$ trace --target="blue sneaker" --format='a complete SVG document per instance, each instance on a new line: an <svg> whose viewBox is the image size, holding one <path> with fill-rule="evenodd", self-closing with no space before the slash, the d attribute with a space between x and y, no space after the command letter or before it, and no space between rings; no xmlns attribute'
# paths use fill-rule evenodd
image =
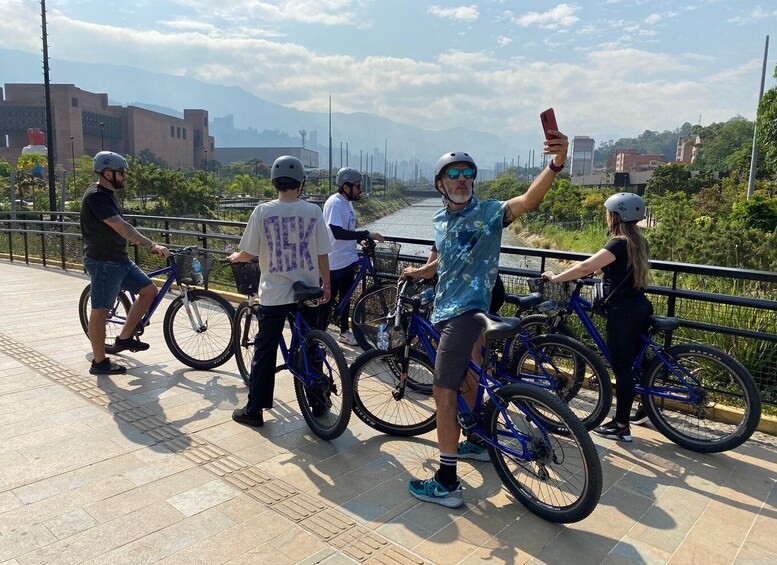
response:
<svg viewBox="0 0 777 565"><path fill-rule="evenodd" d="M490 461L490 456L487 449L476 444L468 440L466 440L459 443L457 447L457 455L458 459L471 459L481 461Z"/></svg>
<svg viewBox="0 0 777 565"><path fill-rule="evenodd" d="M410 493L416 498L425 502L430 502L442 505L451 508L457 508L464 504L461 485L458 481L453 490L449 490L433 478L423 480L414 479L408 482L408 486Z"/></svg>

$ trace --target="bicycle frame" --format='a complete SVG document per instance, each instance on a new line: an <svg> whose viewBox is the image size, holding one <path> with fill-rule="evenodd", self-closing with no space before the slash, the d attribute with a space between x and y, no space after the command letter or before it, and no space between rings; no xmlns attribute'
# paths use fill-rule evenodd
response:
<svg viewBox="0 0 777 565"><path fill-rule="evenodd" d="M499 379L505 377L497 363L493 363L493 357L490 353L484 356L483 366L479 366L470 358L469 363L469 370L473 371L478 377L478 388L473 409L469 408L461 392L457 392L458 420L459 424L466 433L476 433L487 443L505 453L522 460L530 460L532 456L528 441L524 435L515 428L505 409L493 392L504 384ZM511 433L504 432L500 435L509 435L517 439L521 443L522 453L518 452L501 444L486 434L479 417L484 401L484 390L491 401L495 403ZM410 315L410 322L408 326L405 348L409 348L411 336L418 336L430 361L434 364L436 359L436 351L431 342L430 337L439 341L440 335L429 322L420 315L415 306ZM547 441L547 435L543 425L529 411L522 410L542 431ZM488 368L494 369L495 377L488 373ZM525 331L521 330L521 334L525 334L528 341L528 336ZM505 349L510 346L507 342ZM548 380L553 379L547 375Z"/></svg>
<svg viewBox="0 0 777 565"><path fill-rule="evenodd" d="M699 384L698 379L672 360L663 349L652 340L650 333L644 333L639 335L643 343L631 369L631 373L635 383L635 393L640 394L646 394L670 400L676 400L682 402L696 402L698 393L694 392L694 387ZM642 385L640 377L640 368L646 358L648 349L659 359L669 371L683 383L684 387L671 387L649 388ZM592 303L579 295L579 286L571 296L566 310L567 314L574 313L583 325L585 329L607 361L611 364L611 357L605 341L601 335L588 314L592 309ZM690 378L694 383L689 383L686 377ZM686 394L680 394L681 390Z"/></svg>
<svg viewBox="0 0 777 565"><path fill-rule="evenodd" d="M166 275L167 277L147 311L140 320L139 325L144 328L149 325L151 318L172 286L177 282L178 276L177 266L172 260L168 265L160 269L146 273L149 278ZM204 324L197 305L191 302L185 289L185 285L179 284L180 291L183 298L184 306L191 324L193 331L200 333L207 329L205 324ZM124 316L119 316L114 310L109 317L109 322L113 320L119 323L123 324L125 320ZM136 302L137 297L136 293L128 292L131 298L132 303Z"/></svg>
<svg viewBox="0 0 777 565"><path fill-rule="evenodd" d="M307 350L303 347L304 341L303 337L311 328L302 315L302 308L298 307L296 312L288 314L287 319L291 328L291 340L288 347L284 336L282 334L279 341L279 345L284 363L280 368L286 368L296 378L300 380L307 386L311 386L314 382L309 375L315 371L311 371L311 362ZM291 354L293 351L301 351L303 363L302 372L298 371ZM325 357L324 362L327 371L331 374L331 366Z"/></svg>
<svg viewBox="0 0 777 565"><path fill-rule="evenodd" d="M353 265L358 265L359 270L355 276L351 286L332 311L331 316L338 317L342 314L349 303L357 287L361 284L363 290L366 285L365 278L368 273L372 276L375 281L379 280L377 273L370 258L366 253L356 261Z"/></svg>

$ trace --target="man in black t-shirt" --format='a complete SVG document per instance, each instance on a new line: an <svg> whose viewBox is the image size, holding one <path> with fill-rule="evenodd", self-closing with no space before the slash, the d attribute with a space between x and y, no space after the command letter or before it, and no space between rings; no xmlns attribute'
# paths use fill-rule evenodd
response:
<svg viewBox="0 0 777 565"><path fill-rule="evenodd" d="M135 328L158 294L156 287L140 268L130 260L126 248L128 242L146 247L161 257L170 257L170 252L166 247L156 244L141 234L122 217L122 208L115 194L115 190L124 188L127 178L127 161L120 155L107 151L101 151L93 158L94 172L98 174L97 182L89 186L83 195L80 218L81 230L85 245L84 265L91 278L91 311L89 319L89 336L94 357L90 369L91 374L121 374L126 372L126 368L110 361L105 352L116 353L124 350L139 351L148 349L149 345L140 341L134 334ZM122 288L139 295L129 311L124 325L114 344L105 345L105 327L109 311Z"/></svg>

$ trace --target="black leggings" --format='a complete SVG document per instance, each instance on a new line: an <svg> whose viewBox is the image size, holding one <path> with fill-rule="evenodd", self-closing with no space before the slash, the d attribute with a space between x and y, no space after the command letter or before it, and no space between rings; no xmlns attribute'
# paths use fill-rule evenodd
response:
<svg viewBox="0 0 777 565"><path fill-rule="evenodd" d="M353 265L340 269L330 271L331 295L330 300L319 307L319 328L324 330L328 327L329 317L336 298L338 298L338 302L342 300L352 284L355 277L355 273ZM346 306L338 320L339 329L342 334L349 330L349 316L350 306Z"/></svg>
<svg viewBox="0 0 777 565"><path fill-rule="evenodd" d="M615 419L618 423L625 424L629 423L629 417L635 394L635 384L632 377L631 370L635 359L642 345L639 335L646 325L649 317L653 311L652 303L642 294L635 296L633 300L609 304L607 311L607 343L611 359L611 364L616 380L616 410Z"/></svg>

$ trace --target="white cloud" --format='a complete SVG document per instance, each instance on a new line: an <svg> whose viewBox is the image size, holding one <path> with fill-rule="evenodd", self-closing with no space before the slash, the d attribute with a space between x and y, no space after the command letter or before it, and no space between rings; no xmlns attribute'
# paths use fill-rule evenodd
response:
<svg viewBox="0 0 777 565"><path fill-rule="evenodd" d="M524 27L537 26L544 29L554 29L571 26L580 19L574 14L580 9L578 6L567 4L560 4L546 12L530 12L517 17L514 20L519 26Z"/></svg>
<svg viewBox="0 0 777 565"><path fill-rule="evenodd" d="M657 13L655 13L648 15L644 20L646 24L651 25L655 24L661 21L662 19L662 15Z"/></svg>
<svg viewBox="0 0 777 565"><path fill-rule="evenodd" d="M304 23L336 26L349 25L365 25L360 19L357 12L363 0L282 0L273 2L261 0L230 0L229 2L215 3L210 0L172 0L177 4L194 9L204 18L211 20L215 17L234 22L249 22L294 21Z"/></svg>
<svg viewBox="0 0 777 565"><path fill-rule="evenodd" d="M772 18L777 17L777 10L765 10L759 6L758 6L745 16L737 16L729 19L726 21L739 25L745 25L751 23L757 22Z"/></svg>
<svg viewBox="0 0 777 565"><path fill-rule="evenodd" d="M503 47L505 47L512 43L512 39L508 37L504 36L498 36L497 38L497 42L498 46Z"/></svg>
<svg viewBox="0 0 777 565"><path fill-rule="evenodd" d="M460 20L473 21L478 19L479 13L476 5L454 7L450 8L444 8L437 5L433 5L428 8L427 12L435 16L446 18L452 17L452 18Z"/></svg>

